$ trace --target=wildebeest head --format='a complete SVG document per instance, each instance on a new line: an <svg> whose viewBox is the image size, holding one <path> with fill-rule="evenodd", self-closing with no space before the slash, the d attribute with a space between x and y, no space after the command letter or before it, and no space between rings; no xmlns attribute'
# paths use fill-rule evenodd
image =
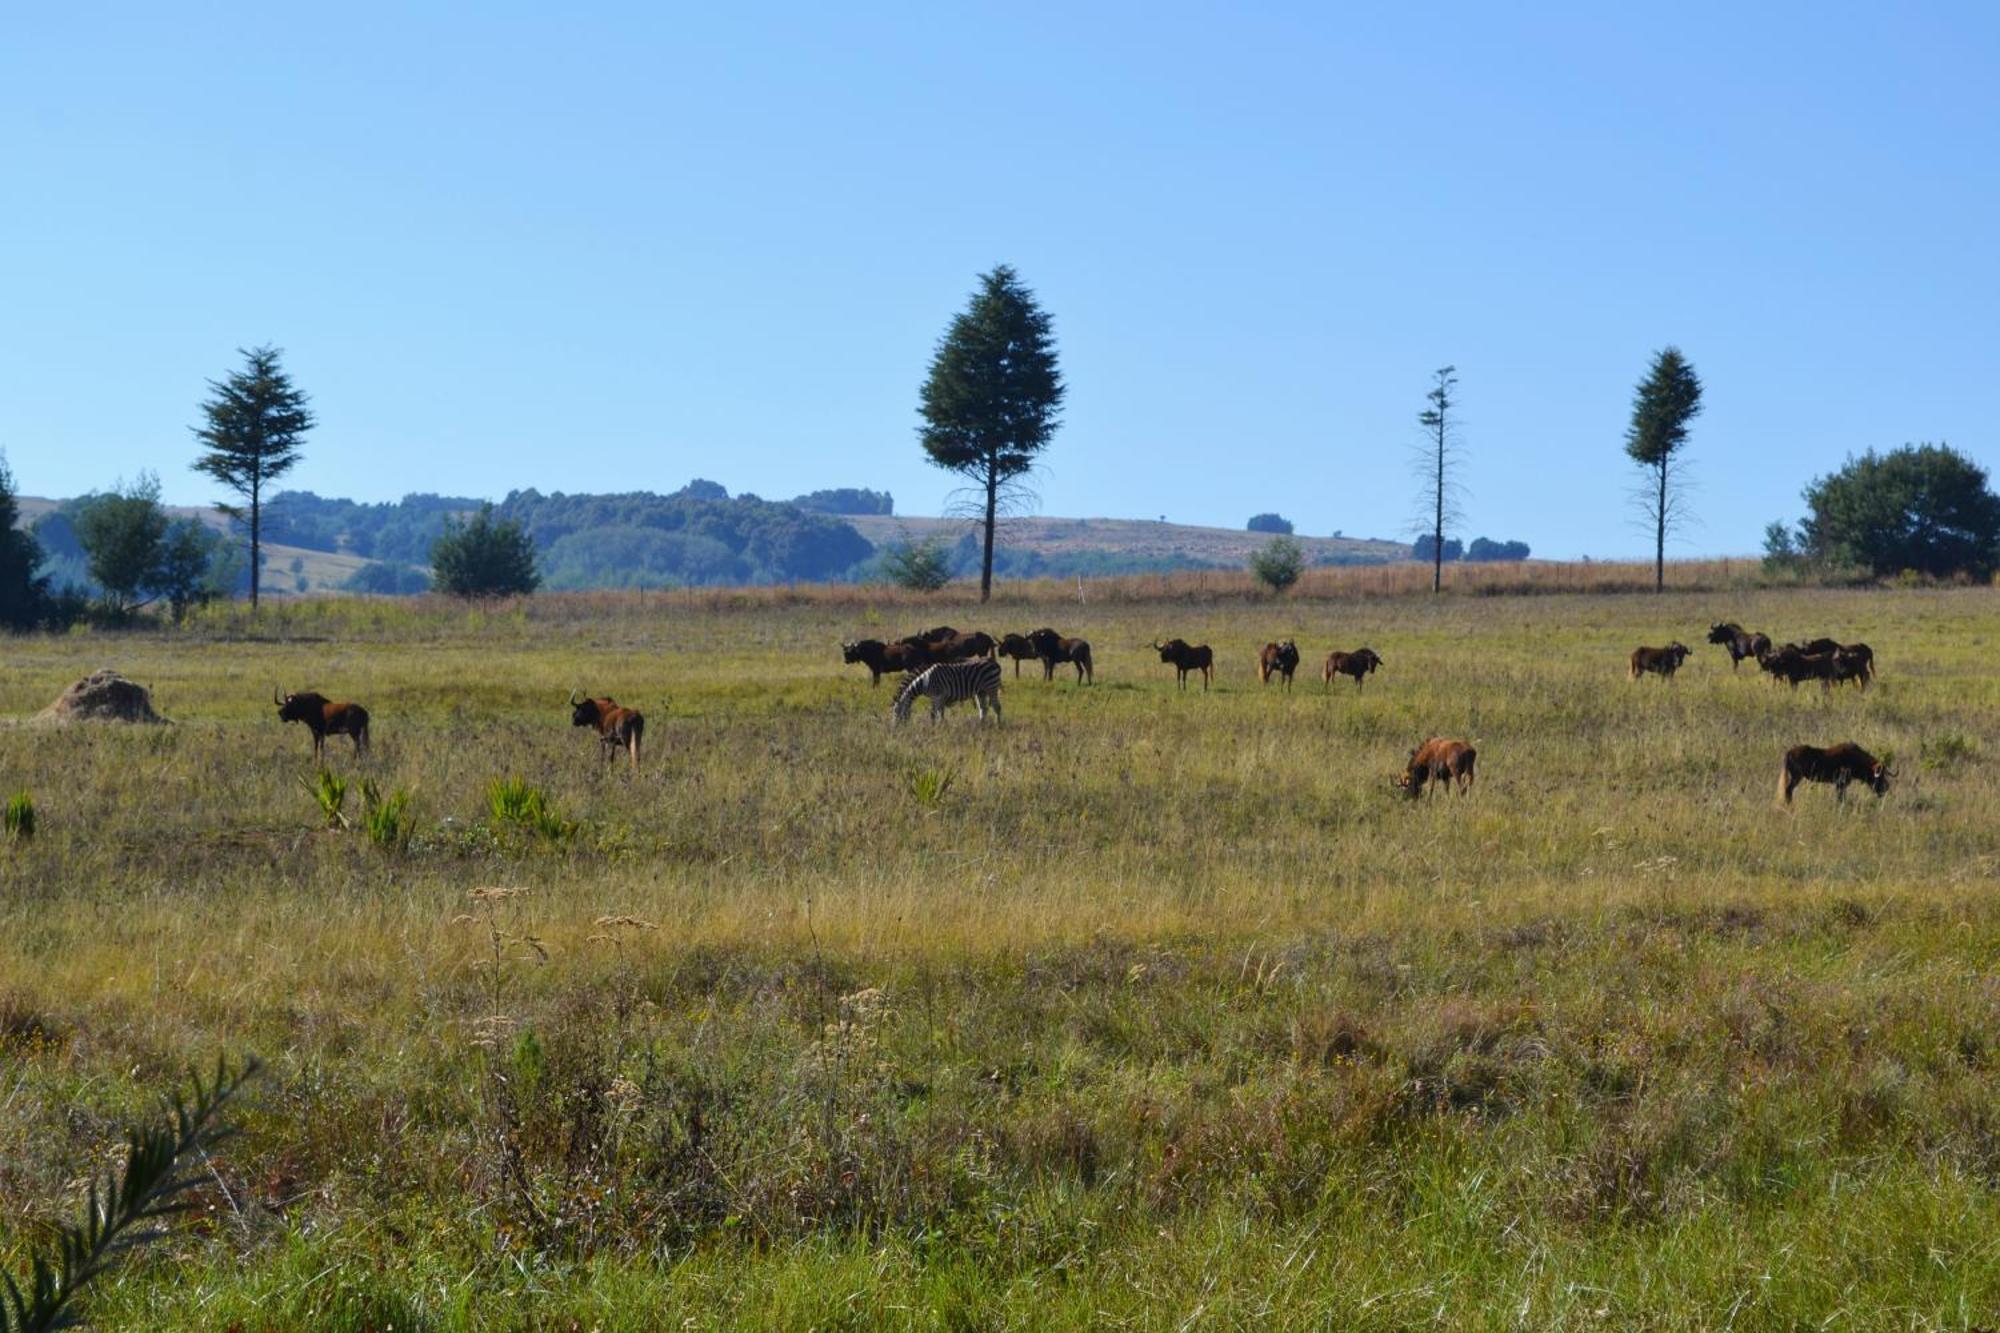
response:
<svg viewBox="0 0 2000 1333"><path fill-rule="evenodd" d="M572 725L580 727L586 726L597 727L600 722L602 700L579 697L580 692L573 690L568 702L572 710Z"/></svg>
<svg viewBox="0 0 2000 1333"><path fill-rule="evenodd" d="M1179 655L1185 653L1188 647L1184 640L1177 638L1162 643L1155 640L1151 646L1158 652L1163 663L1170 663Z"/></svg>
<svg viewBox="0 0 2000 1333"><path fill-rule="evenodd" d="M274 687L273 703L277 705L279 719L285 723L323 717L327 701L324 696L313 692L280 693L278 687Z"/></svg>
<svg viewBox="0 0 2000 1333"><path fill-rule="evenodd" d="M1878 797L1885 794L1891 779L1897 776L1886 760L1874 762L1867 780L1870 788Z"/></svg>
<svg viewBox="0 0 2000 1333"><path fill-rule="evenodd" d="M1737 641L1743 633L1740 627L1731 621L1712 625L1706 641L1715 645L1725 645Z"/></svg>

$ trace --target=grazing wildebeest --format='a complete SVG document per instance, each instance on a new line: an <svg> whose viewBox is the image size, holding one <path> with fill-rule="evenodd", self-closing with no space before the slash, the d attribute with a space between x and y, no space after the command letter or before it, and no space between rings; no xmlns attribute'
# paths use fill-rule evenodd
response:
<svg viewBox="0 0 2000 1333"><path fill-rule="evenodd" d="M300 692L281 695L274 685L274 701L281 722L303 722L311 732L315 761L323 761L325 739L328 734L350 736L357 756L367 751L369 742L369 713L361 705L348 702L332 702L316 692Z"/></svg>
<svg viewBox="0 0 2000 1333"><path fill-rule="evenodd" d="M932 641L929 646L933 658L939 662L952 662L994 656L998 642L985 632L956 633L949 638Z"/></svg>
<svg viewBox="0 0 2000 1333"><path fill-rule="evenodd" d="M1731 656L1733 669L1739 667L1742 660L1758 658L1772 649L1772 642L1766 633L1746 631L1736 622L1725 622L1712 626L1707 639L1709 643L1724 646Z"/></svg>
<svg viewBox="0 0 2000 1333"><path fill-rule="evenodd" d="M1411 752L1405 773L1397 779L1397 786L1413 799L1419 796L1427 782L1436 790L1453 784L1457 793L1468 792L1475 779L1476 751L1468 742L1431 737Z"/></svg>
<svg viewBox="0 0 2000 1333"><path fill-rule="evenodd" d="M865 664L871 672L871 685L877 684L884 674L899 674L933 664L934 658L928 649L903 642L888 644L874 638L843 643L842 648L844 664Z"/></svg>
<svg viewBox="0 0 2000 1333"><path fill-rule="evenodd" d="M1643 674L1654 673L1671 679L1691 651L1677 641L1665 647L1658 648L1642 646L1633 650L1629 660L1629 674L1631 679L1638 680Z"/></svg>
<svg viewBox="0 0 2000 1333"><path fill-rule="evenodd" d="M1260 683L1267 684L1274 673L1282 676L1284 685L1288 690L1299 662L1299 654L1294 642L1288 639L1280 642L1268 643L1260 650L1258 665Z"/></svg>
<svg viewBox="0 0 2000 1333"><path fill-rule="evenodd" d="M996 647L997 655L1014 659L1014 676L1019 679L1020 667L1022 660L1035 660L1038 656L1037 650L1027 636L1015 633L1004 634Z"/></svg>
<svg viewBox="0 0 2000 1333"><path fill-rule="evenodd" d="M965 662L935 665L905 676L892 705L892 724L907 721L915 700L922 696L930 700L933 723L940 719L946 707L969 699L974 702L983 721L990 705L996 723L1002 719L1000 697L1003 679L996 659L984 658Z"/></svg>
<svg viewBox="0 0 2000 1333"><path fill-rule="evenodd" d="M1161 662L1176 666L1179 688L1185 690L1188 676L1191 671L1199 671L1202 675L1204 692L1208 691L1213 675L1213 651L1209 645L1190 645L1181 639L1175 638L1164 643L1154 642L1152 646L1159 653Z"/></svg>
<svg viewBox="0 0 2000 1333"><path fill-rule="evenodd" d="M1373 650L1365 647L1352 652L1335 651L1329 654L1323 668L1323 681L1330 690L1332 679L1340 673L1354 678L1358 690L1363 686L1365 676L1383 665L1382 660Z"/></svg>
<svg viewBox="0 0 2000 1333"><path fill-rule="evenodd" d="M1783 680L1794 689L1805 680L1817 680L1826 688L1848 679L1865 679L1865 662L1857 656L1850 656L1843 661L1841 650L1808 652L1795 645L1786 645L1759 658L1759 667L1778 680Z"/></svg>
<svg viewBox="0 0 2000 1333"><path fill-rule="evenodd" d="M931 649L960 637L960 632L949 626L939 626L903 638L900 642L914 646Z"/></svg>
<svg viewBox="0 0 2000 1333"><path fill-rule="evenodd" d="M1074 665L1079 683L1094 683L1094 672L1089 642L1078 638L1065 638L1051 628L1044 627L1033 632L1028 636L1045 668L1045 680L1052 680L1055 668L1058 664L1069 663Z"/></svg>
<svg viewBox="0 0 2000 1333"><path fill-rule="evenodd" d="M1795 788L1803 781L1833 784L1837 799L1843 799L1848 783L1858 781L1868 786L1878 798L1886 792L1889 781L1896 776L1892 769L1852 742L1843 742L1827 748L1799 745L1788 750L1784 757L1779 784L1779 799L1789 806Z"/></svg>
<svg viewBox="0 0 2000 1333"><path fill-rule="evenodd" d="M581 698L576 690L569 698L573 727L591 726L597 729L604 759L609 760L621 749L628 751L633 769L638 769L645 720L640 712L619 705L611 698Z"/></svg>

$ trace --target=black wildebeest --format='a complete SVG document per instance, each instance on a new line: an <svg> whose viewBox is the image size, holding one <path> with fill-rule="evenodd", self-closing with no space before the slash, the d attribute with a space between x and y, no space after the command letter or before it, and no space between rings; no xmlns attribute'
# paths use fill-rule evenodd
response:
<svg viewBox="0 0 2000 1333"><path fill-rule="evenodd" d="M609 760L621 749L628 751L634 771L639 766L645 717L639 712L619 705L611 698L581 698L576 690L569 698L573 727L595 727L598 734L604 759Z"/></svg>
<svg viewBox="0 0 2000 1333"><path fill-rule="evenodd" d="M281 695L274 685L274 699L281 722L303 722L312 734L315 761L323 761L325 740L328 734L350 736L357 756L367 751L369 742L369 713L361 705L348 702L332 702L316 692L300 692Z"/></svg>
<svg viewBox="0 0 2000 1333"><path fill-rule="evenodd" d="M1835 787L1836 799L1842 799L1849 783L1858 781L1869 787L1878 798L1886 792L1890 780L1896 775L1886 762L1878 760L1853 742L1843 742L1827 748L1799 745L1788 750L1784 756L1778 791L1780 802L1789 805L1795 788L1803 781L1829 783Z"/></svg>
<svg viewBox="0 0 2000 1333"><path fill-rule="evenodd" d="M1665 647L1640 647L1633 650L1629 660L1629 675L1632 680L1639 680L1643 674L1652 673L1671 679L1691 651L1677 641Z"/></svg>
<svg viewBox="0 0 2000 1333"><path fill-rule="evenodd" d="M1179 688L1184 691L1189 673L1197 670L1202 674L1204 692L1208 691L1212 681L1214 653L1208 644L1190 645L1179 637L1163 643L1155 641L1151 646L1159 653L1161 662L1173 665L1176 669Z"/></svg>
<svg viewBox="0 0 2000 1333"><path fill-rule="evenodd" d="M1864 644L1818 651L1805 651L1801 646L1789 644L1759 657L1759 667L1778 680L1782 680L1794 688L1804 680L1818 680L1824 688L1854 680L1864 689L1872 676L1872 654Z"/></svg>
<svg viewBox="0 0 2000 1333"><path fill-rule="evenodd" d="M1397 786L1413 799L1421 795L1427 782L1434 791L1452 785L1456 793L1467 793L1474 782L1477 753L1474 747L1462 740L1430 738L1411 752L1405 772L1397 779Z"/></svg>
<svg viewBox="0 0 2000 1333"><path fill-rule="evenodd" d="M1282 675L1284 685L1288 690L1299 662L1299 654L1294 642L1289 639L1279 642L1267 643L1260 651L1258 665L1260 683L1267 685L1272 674Z"/></svg>
<svg viewBox="0 0 2000 1333"><path fill-rule="evenodd" d="M900 642L927 649L934 649L938 646L960 637L960 632L948 625L925 630L913 635L905 636Z"/></svg>
<svg viewBox="0 0 2000 1333"><path fill-rule="evenodd" d="M1083 639L1063 637L1051 628L1043 627L1027 636L1045 668L1045 680L1052 680L1055 668L1058 664L1069 663L1074 665L1079 683L1095 683L1090 644Z"/></svg>
<svg viewBox="0 0 2000 1333"><path fill-rule="evenodd" d="M935 660L929 649L902 642L887 644L873 638L842 643L843 662L847 664L864 664L871 671L871 685L877 684L884 674L899 674L932 665Z"/></svg>
<svg viewBox="0 0 2000 1333"><path fill-rule="evenodd" d="M1352 652L1336 651L1329 653L1323 668L1323 680L1328 689L1335 675L1344 674L1353 678L1359 690L1363 686L1365 676L1383 666L1382 659L1371 649L1365 647Z"/></svg>
<svg viewBox="0 0 2000 1333"><path fill-rule="evenodd" d="M946 639L934 640L929 643L929 649L936 662L945 663L994 657L999 644L992 636L982 631L956 633Z"/></svg>
<svg viewBox="0 0 2000 1333"><path fill-rule="evenodd" d="M1018 680L1020 672L1020 665L1023 660L1035 660L1038 656L1037 650L1027 636L1015 633L1006 633L1000 640L996 648L997 655L1014 659L1014 674Z"/></svg>
<svg viewBox="0 0 2000 1333"><path fill-rule="evenodd" d="M1739 667L1742 660L1759 658L1772 649L1772 642L1766 633L1746 631L1736 622L1725 622L1711 626L1707 639L1709 643L1724 646L1731 656L1733 669Z"/></svg>

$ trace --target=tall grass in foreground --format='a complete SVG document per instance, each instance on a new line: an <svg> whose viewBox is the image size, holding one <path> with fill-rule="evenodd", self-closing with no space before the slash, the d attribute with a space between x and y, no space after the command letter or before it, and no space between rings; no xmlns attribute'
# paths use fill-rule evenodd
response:
<svg viewBox="0 0 2000 1333"><path fill-rule="evenodd" d="M189 1193L202 1222L95 1293L107 1328L809 1326L1667 1328L2000 1324L2000 988L2000 791L1975 779L2000 742L1999 616L1985 591L1734 590L1654 595L1018 603L973 616L888 600L708 609L608 601L421 617L302 645L303 622L226 646L158 635L118 640L121 665L171 685L176 728L0 728L9 786L62 794L62 815L0 857L0 1258L20 1273L37 1219L64 1208L162 1076L218 1045L281 1051L239 1148ZM1007 727L885 728L886 693L839 663L841 639L944 622L991 629L1051 624L1094 642L1099 685L1006 678ZM370 705L379 792L415 791L402 852L302 828L298 748L240 680L311 676ZM1791 691L1703 646L1672 683L1624 678L1632 645L1698 638L1724 618L1792 639L1824 634L1873 644L1882 676L1868 691ZM1772 798L1786 747L1848 739L1911 758L1886 799ZM640 701L674 692L642 770L610 769L559 705L577 681ZM1386 659L1365 690L1259 687L1255 648L1285 636L1314 654L1368 643ZM104 641L19 640L0 711L27 715L103 656ZM1474 739L1482 773L1471 797L1402 801L1389 783L1426 734ZM1215 691L1182 695L1147 643L1175 635L1218 648ZM222 979L203 962L222 937L237 961Z"/></svg>

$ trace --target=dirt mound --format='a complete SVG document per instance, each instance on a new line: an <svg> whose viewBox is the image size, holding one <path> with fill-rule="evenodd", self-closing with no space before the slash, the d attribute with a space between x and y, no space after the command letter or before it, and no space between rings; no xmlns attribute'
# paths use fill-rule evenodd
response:
<svg viewBox="0 0 2000 1333"><path fill-rule="evenodd" d="M58 723L93 721L162 724L169 721L154 711L148 689L107 668L98 670L71 685L38 716L42 720Z"/></svg>

